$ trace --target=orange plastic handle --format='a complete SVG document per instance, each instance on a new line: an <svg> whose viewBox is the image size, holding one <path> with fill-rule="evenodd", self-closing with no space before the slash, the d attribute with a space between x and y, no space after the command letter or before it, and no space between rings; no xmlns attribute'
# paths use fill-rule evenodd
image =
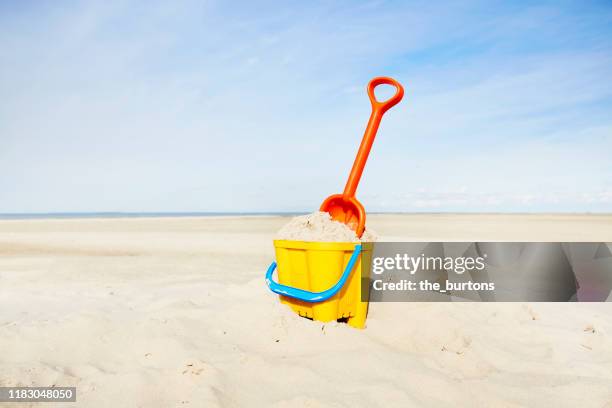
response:
<svg viewBox="0 0 612 408"><path fill-rule="evenodd" d="M404 94L404 90L400 83L393 79L388 77L378 77L371 80L368 85L367 90L372 107L372 111L359 149L343 193L344 197L354 197L358 185L380 123L385 112L400 102ZM393 85L396 89L396 93L390 98L383 102L379 102L376 98L374 91L377 86L382 84Z"/></svg>

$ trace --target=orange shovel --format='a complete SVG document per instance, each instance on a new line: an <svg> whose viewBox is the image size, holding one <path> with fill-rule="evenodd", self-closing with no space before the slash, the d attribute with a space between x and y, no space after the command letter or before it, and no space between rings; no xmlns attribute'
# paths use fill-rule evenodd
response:
<svg viewBox="0 0 612 408"><path fill-rule="evenodd" d="M371 80L368 85L367 90L372 107L372 111L360 146L343 193L329 196L321 205L320 210L330 213L332 219L346 224L355 231L358 237L361 237L365 228L366 215L364 207L355 197L355 193L375 137L381 121L382 117L386 111L401 101L404 93L403 87L394 79L386 77L378 77ZM393 85L396 89L396 94L386 101L382 102L377 101L374 90L377 86L382 84Z"/></svg>

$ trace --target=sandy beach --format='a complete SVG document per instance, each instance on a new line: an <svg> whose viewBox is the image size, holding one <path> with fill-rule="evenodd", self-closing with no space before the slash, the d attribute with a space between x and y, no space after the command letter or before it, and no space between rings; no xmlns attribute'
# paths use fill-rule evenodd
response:
<svg viewBox="0 0 612 408"><path fill-rule="evenodd" d="M612 303L401 303L371 304L366 330L357 330L340 323L324 324L297 317L266 288L263 276L273 257L272 236L289 218L274 216L241 217L1 220L0 230L0 386L77 386L76 407L231 407L254 406L299 407L338 406L512 407L533 406L577 407L612 407ZM388 240L451 241L585 241L612 242L612 215L371 215L367 225Z"/></svg>

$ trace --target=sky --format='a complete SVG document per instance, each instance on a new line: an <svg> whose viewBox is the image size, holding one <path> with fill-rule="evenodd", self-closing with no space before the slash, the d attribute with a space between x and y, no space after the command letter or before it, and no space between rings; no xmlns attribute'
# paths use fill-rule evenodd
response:
<svg viewBox="0 0 612 408"><path fill-rule="evenodd" d="M312 2L120 1L2 1L0 11L0 213L97 212L298 212L315 210L327 195L342 192L371 110L365 87L374 76L392 76L405 86L404 100L384 116L356 196L370 212L612 212L612 2L523 2L465 1L441 2L367 1ZM381 89L380 99L391 93Z"/></svg>

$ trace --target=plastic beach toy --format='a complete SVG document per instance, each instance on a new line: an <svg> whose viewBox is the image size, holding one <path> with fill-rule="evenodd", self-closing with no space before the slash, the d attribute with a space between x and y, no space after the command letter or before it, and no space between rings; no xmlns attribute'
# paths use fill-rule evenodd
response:
<svg viewBox="0 0 612 408"><path fill-rule="evenodd" d="M369 287L362 284L362 277L369 277L369 266L371 261L372 243L338 242L312 242L281 240L275 240L274 244L277 261L271 264L266 273L266 283L273 292L279 294L281 303L287 304L301 316L324 322L345 319L350 326L357 328L364 328L368 309ZM276 268L279 282L274 281L272 276Z"/></svg>
<svg viewBox="0 0 612 408"><path fill-rule="evenodd" d="M404 94L404 90L400 83L391 78L385 77L378 77L371 80L368 85L367 90L372 107L372 111L360 146L343 193L332 195L325 199L320 208L321 211L329 212L333 219L346 224L355 231L359 238L363 234L365 227L366 214L363 205L356 199L355 194L365 165L383 115L388 110L395 105L400 102ZM393 85L396 89L396 93L389 99L383 102L377 101L374 91L377 86L382 84Z"/></svg>
<svg viewBox="0 0 612 408"><path fill-rule="evenodd" d="M336 320L344 320L352 327L361 328L365 326L369 303L369 279L373 244L366 242L313 242L282 240L274 240L276 259L269 267L266 273L266 282L271 291L279 295L281 303L286 304L301 316L324 322ZM329 212L333 219L346 223L361 237L365 228L365 210L355 197L355 193L383 114L402 99L404 91L401 85L391 78L379 77L369 82L367 90L372 106L372 112L365 133L343 194L332 195L323 202L320 210ZM374 92L375 87L382 84L389 84L396 88L396 94L385 102L377 101ZM278 282L273 280L274 271L277 270Z"/></svg>

